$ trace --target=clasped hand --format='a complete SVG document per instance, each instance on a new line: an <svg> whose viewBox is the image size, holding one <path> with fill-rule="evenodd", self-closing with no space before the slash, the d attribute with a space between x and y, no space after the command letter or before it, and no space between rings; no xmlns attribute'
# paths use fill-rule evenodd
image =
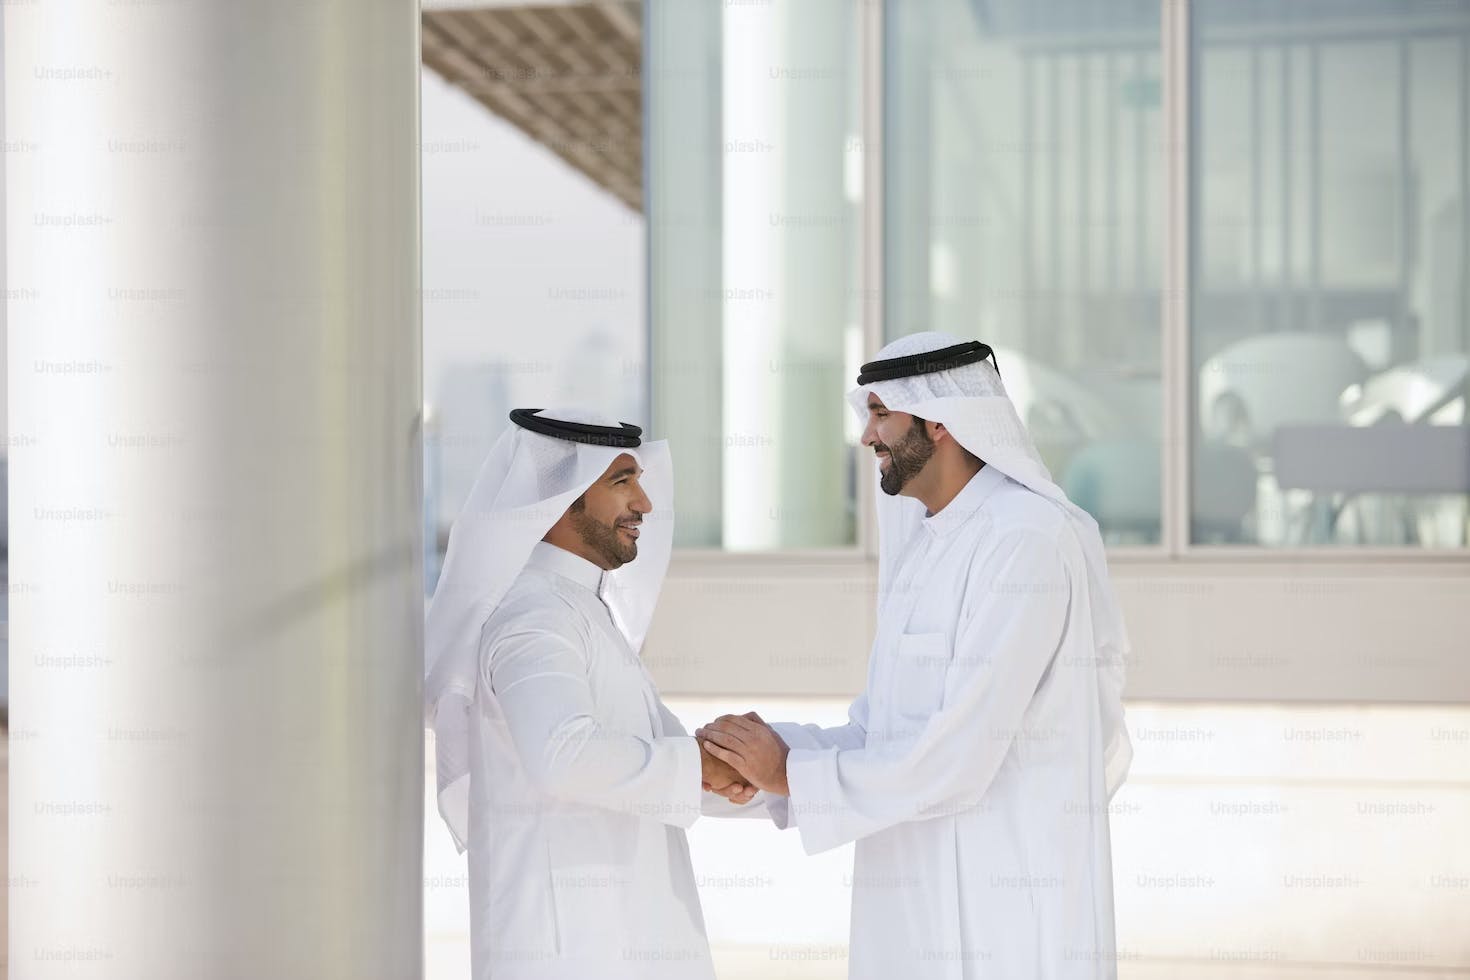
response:
<svg viewBox="0 0 1470 980"><path fill-rule="evenodd" d="M737 803L747 802L758 789L789 796L786 772L787 745L780 736L753 711L741 716L725 714L708 725L696 730L695 735L702 749L702 758L723 765L743 789L730 793L722 792L706 777L706 787ZM733 790L735 782L726 786Z"/></svg>

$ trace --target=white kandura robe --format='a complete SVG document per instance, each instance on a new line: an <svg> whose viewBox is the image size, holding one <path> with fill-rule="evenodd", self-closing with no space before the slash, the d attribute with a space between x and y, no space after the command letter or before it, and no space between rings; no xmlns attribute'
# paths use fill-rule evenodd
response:
<svg viewBox="0 0 1470 980"><path fill-rule="evenodd" d="M1036 980L1116 975L1109 829L1096 664L1082 551L1059 508L987 466L941 512L925 518L879 598L878 621L865 692L851 705L849 725L827 729L785 723L774 726L791 748L787 764L790 799L772 798L767 807L779 826L795 826L809 854L856 840L849 963L852 980Z"/></svg>
<svg viewBox="0 0 1470 980"><path fill-rule="evenodd" d="M704 811L727 815L734 805L703 791L699 748L661 701L649 674L598 596L603 571L578 556L542 542L483 629L476 700L477 736L471 740L471 792L468 851L474 980L590 980L712 980L714 975L684 830Z"/></svg>

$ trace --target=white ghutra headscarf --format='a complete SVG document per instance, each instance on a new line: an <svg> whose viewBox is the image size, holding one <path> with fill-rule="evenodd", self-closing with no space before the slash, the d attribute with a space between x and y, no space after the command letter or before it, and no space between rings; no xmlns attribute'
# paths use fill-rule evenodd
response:
<svg viewBox="0 0 1470 980"><path fill-rule="evenodd" d="M514 411L513 422L490 451L451 532L444 566L427 615L425 638L425 722L435 733L439 809L461 853L466 848L470 791L469 741L472 737L481 630L524 567L536 543L621 454L632 455L644 471L639 480L655 508L644 517L636 559L605 575L602 595L634 651L641 649L671 555L673 532L672 467L667 442L640 443L641 429L617 423L599 413L576 408Z"/></svg>
<svg viewBox="0 0 1470 980"><path fill-rule="evenodd" d="M962 347L966 342L942 332L920 332L897 339L880 350L876 361L863 367L865 374L903 373L904 366L886 372L881 362L907 357L911 369L930 371L863 383L846 396L864 426L868 418L867 395L875 393L887 408L944 424L961 446L1004 475L1051 501L1064 512L1081 547L1087 569L1087 590L1094 632L1107 791L1111 796L1125 779L1132 757L1122 702L1126 660L1130 647L1123 618L1110 583L1103 544L1094 518L1069 500L1052 479L1005 390L996 367L970 352L968 356L940 355L921 365L926 356ZM889 582L912 534L920 528L926 509L918 499L888 494L877 492L880 589ZM967 361L961 365L933 371L934 366L949 361Z"/></svg>

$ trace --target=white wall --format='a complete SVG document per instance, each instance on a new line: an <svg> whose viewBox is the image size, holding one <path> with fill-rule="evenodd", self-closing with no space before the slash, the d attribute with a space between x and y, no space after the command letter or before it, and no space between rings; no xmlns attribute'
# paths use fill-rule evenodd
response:
<svg viewBox="0 0 1470 980"><path fill-rule="evenodd" d="M1284 559L1222 559L1179 562L1114 558L1111 572L1133 641L1126 695L1133 699L1437 702L1470 703L1470 563L1453 559L1414 561L1303 561ZM873 565L863 559L694 555L675 556L644 655L663 692L680 694L731 693L851 696L862 688L873 627L876 577Z"/></svg>

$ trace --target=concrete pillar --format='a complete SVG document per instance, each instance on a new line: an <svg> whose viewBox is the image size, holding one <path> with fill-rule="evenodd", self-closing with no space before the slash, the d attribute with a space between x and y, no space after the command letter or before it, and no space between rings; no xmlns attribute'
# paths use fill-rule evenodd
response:
<svg viewBox="0 0 1470 980"><path fill-rule="evenodd" d="M5 94L7 151L12 634L11 975L20 978L405 978L421 973L422 615L418 168L419 5L409 0L97 1L8 4L5 11Z"/></svg>

